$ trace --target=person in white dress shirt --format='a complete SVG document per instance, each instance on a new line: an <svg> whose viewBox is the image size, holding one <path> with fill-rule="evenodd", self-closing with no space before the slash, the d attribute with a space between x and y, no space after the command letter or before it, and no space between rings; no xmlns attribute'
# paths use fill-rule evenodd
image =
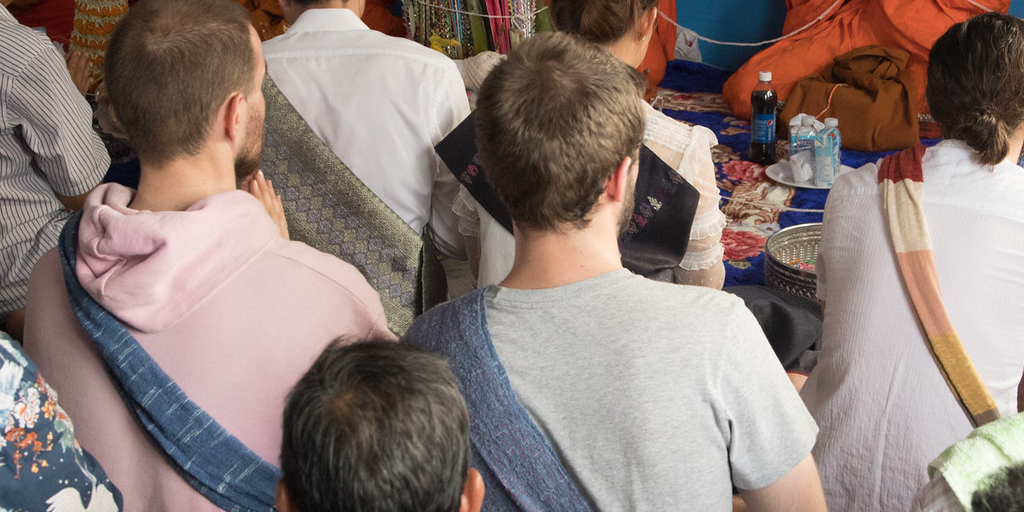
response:
<svg viewBox="0 0 1024 512"><path fill-rule="evenodd" d="M445 256L465 260L464 243L451 208L458 191L457 181L435 154L433 147L470 113L464 83L454 63L444 55L409 40L388 36L370 29L360 20L365 4L365 0L278 0L291 26L286 33L263 43L269 75L313 130L365 185L417 232L430 228L436 245Z"/></svg>
<svg viewBox="0 0 1024 512"><path fill-rule="evenodd" d="M973 427L937 367L897 268L875 163L840 175L829 194L825 210L821 246L816 262L817 295L825 305L822 347L817 364L800 394L821 429L814 452L830 509L846 511L908 510L917 490L928 482L927 465L949 446L971 433ZM944 140L924 153L921 208L926 218L943 305L969 357L1004 417L1017 413L1017 391L1024 364L1024 323L1020 316L1024 272L1024 170L1016 164L1024 139L1024 20L992 12L953 26L932 46L926 94L933 118L941 124Z"/></svg>

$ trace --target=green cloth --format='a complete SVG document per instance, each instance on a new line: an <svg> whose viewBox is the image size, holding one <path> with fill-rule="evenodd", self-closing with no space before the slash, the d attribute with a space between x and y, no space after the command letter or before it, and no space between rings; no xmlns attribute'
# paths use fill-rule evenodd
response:
<svg viewBox="0 0 1024 512"><path fill-rule="evenodd" d="M537 13L535 17L535 33L550 32L556 31L553 21L550 15L550 9L546 7L542 7Z"/></svg>
<svg viewBox="0 0 1024 512"><path fill-rule="evenodd" d="M445 300L444 273L428 239L422 238L358 178L312 130L268 75L263 84L263 91L266 101L265 133L262 169L266 178L273 181L275 189L281 196L291 239L303 242L323 252L337 256L356 267L379 294L390 329L400 336L407 330L412 321L428 307Z"/></svg>
<svg viewBox="0 0 1024 512"><path fill-rule="evenodd" d="M971 499L974 492L988 487L988 480L1002 469L1013 464L1024 462L1024 412L982 426L976 429L965 439L949 447L929 465L929 478L939 471L965 510L971 510Z"/></svg>

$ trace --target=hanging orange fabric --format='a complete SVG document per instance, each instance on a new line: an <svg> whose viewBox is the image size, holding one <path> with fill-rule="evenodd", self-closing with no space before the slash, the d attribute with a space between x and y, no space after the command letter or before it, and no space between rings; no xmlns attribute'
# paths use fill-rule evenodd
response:
<svg viewBox="0 0 1024 512"><path fill-rule="evenodd" d="M391 36L400 37L406 37L407 30L403 19L392 14L390 10L391 1L385 0L366 0L365 7L361 19L370 29L378 31Z"/></svg>
<svg viewBox="0 0 1024 512"><path fill-rule="evenodd" d="M284 33L288 27L282 10L277 0L233 0L247 9L251 13L252 23L261 40L265 41ZM379 31L392 36L405 37L406 29L403 19L390 14L390 3L386 0L367 0L361 20L371 29Z"/></svg>
<svg viewBox="0 0 1024 512"><path fill-rule="evenodd" d="M659 17L655 19L657 24L644 59L638 68L639 72L645 73L648 83L644 99L649 100L656 96L658 83L664 78L667 62L673 60L677 35L675 26ZM676 0L659 0L657 9L673 20L677 17Z"/></svg>
<svg viewBox="0 0 1024 512"><path fill-rule="evenodd" d="M928 110L924 98L928 53L933 43L951 26L983 12L981 8L961 0L848 0L828 17L805 31L777 43L755 55L728 80L723 89L723 95L737 117L750 119L749 96L757 82L758 70L773 71L773 84L781 100L787 99L797 81L804 76L820 73L837 57L859 47L875 44L906 50L909 54L907 68L912 77L921 112ZM788 13L783 33L788 33L812 21L832 4L832 0L787 0ZM975 0L993 10L1006 13L1011 0Z"/></svg>
<svg viewBox="0 0 1024 512"><path fill-rule="evenodd" d="M286 24L283 12L277 0L233 0L247 9L251 14L252 24L261 40L265 41L285 32L286 28Z"/></svg>

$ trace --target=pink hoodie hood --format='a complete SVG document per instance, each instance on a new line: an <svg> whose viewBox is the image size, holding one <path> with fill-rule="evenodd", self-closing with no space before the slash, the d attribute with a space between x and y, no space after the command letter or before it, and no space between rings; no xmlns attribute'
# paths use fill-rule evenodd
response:
<svg viewBox="0 0 1024 512"><path fill-rule="evenodd" d="M129 327L144 333L158 332L173 326L274 242L281 241L277 228L257 199L242 191L227 192L205 198L183 212L154 212L134 210L127 207L133 196L134 190L115 184L105 184L93 191L86 200L80 225L76 273L81 283L91 296Z"/></svg>

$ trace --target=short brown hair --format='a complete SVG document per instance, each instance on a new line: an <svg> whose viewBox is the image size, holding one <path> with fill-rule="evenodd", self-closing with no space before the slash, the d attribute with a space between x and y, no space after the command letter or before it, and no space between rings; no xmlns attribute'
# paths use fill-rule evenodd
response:
<svg viewBox="0 0 1024 512"><path fill-rule="evenodd" d="M617 41L629 33L641 19L642 15L657 4L657 0L551 0L550 6L552 18L558 30L577 35L590 42L602 45Z"/></svg>
<svg viewBox="0 0 1024 512"><path fill-rule="evenodd" d="M955 25L936 41L929 55L928 79L926 97L933 117L941 124L944 137L962 140L978 153L982 164L996 164L1004 159L1009 149L1009 141L1014 131L1024 120L1024 21L1012 16L996 13L986 13Z"/></svg>
<svg viewBox="0 0 1024 512"><path fill-rule="evenodd" d="M140 158L160 163L184 155L194 155L199 151L211 128L214 116L227 97L234 92L252 92L256 73L255 54L250 41L250 19L245 9L230 0L140 0L117 25L107 52L105 74L111 105Z"/></svg>
<svg viewBox="0 0 1024 512"><path fill-rule="evenodd" d="M561 224L571 224L578 228L584 227L606 181L624 157L633 155L640 144L645 127L645 115L640 102L645 82L637 72L602 48L567 34L551 33L538 35L524 42L490 73L482 85L477 103L476 140L488 182L506 206L513 220L521 226L557 230Z"/></svg>

